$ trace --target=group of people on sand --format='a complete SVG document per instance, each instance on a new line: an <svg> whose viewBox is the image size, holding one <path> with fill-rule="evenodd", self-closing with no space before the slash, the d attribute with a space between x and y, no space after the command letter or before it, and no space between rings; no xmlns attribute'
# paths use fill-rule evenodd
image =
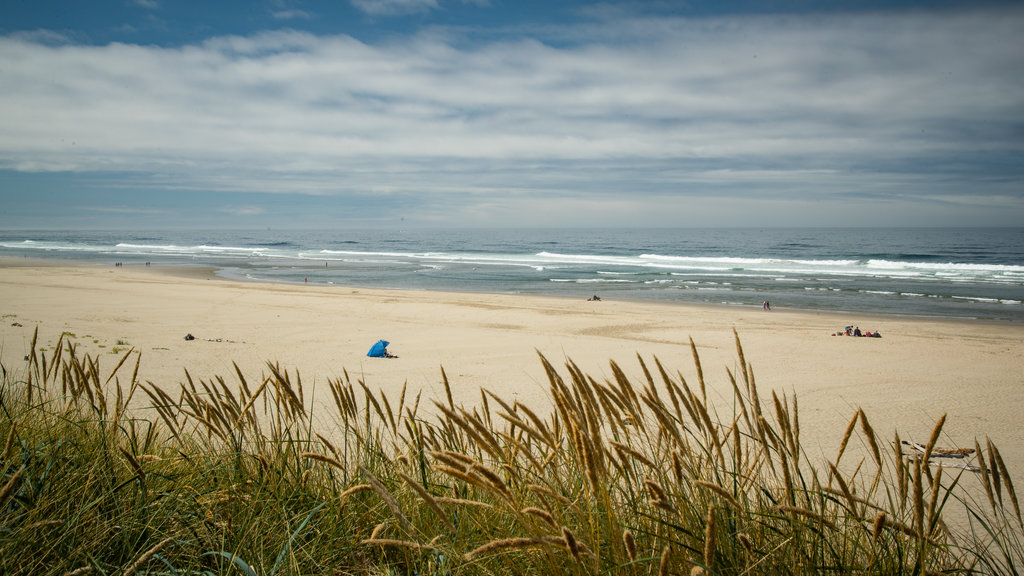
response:
<svg viewBox="0 0 1024 576"><path fill-rule="evenodd" d="M833 333L833 336L842 335L848 336L881 338L881 334L877 331L866 331L862 332L860 328L856 326L846 326L844 330Z"/></svg>

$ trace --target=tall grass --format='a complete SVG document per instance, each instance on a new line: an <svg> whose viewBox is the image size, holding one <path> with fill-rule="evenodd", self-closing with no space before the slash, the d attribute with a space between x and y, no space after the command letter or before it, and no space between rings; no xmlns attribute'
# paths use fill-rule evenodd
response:
<svg viewBox="0 0 1024 576"><path fill-rule="evenodd" d="M482 390L478 406L455 405L443 369L439 375L449 394L435 402L405 392L390 397L347 375L326 381L332 402L308 405L300 377L269 363L260 382L248 382L239 369L232 379L186 380L175 389L138 380L139 354L129 350L109 372L62 336L48 357L34 346L24 369L5 371L0 398L0 570L1 574L244 574L248 575L349 574L1017 574L1024 558L1024 532L1017 497L999 451L991 441L976 445L976 472L929 466L944 420L938 422L923 455L904 457L898 434L890 442L877 435L862 410L852 416L834 461L813 461L802 446L797 398L759 391L737 337L738 373L726 372L734 400L725 415L710 402L696 347L691 343L698 381L691 383L656 360L637 359L644 379L633 383L613 361L611 378L598 382L570 361L560 370L541 357L550 385L550 409L539 410ZM956 528L943 521L949 506L966 511L967 521ZM985 500L978 502L964 486L980 484Z"/></svg>

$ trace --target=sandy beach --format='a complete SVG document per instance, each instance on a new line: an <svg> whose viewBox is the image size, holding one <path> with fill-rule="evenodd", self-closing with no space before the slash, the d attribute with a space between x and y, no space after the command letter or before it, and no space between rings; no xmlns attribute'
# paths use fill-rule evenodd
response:
<svg viewBox="0 0 1024 576"><path fill-rule="evenodd" d="M62 332L72 333L81 351L99 356L101 368L111 369L128 348L141 352L140 378L172 390L185 378L186 367L194 379L234 378L234 361L249 379L258 380L269 360L301 375L308 401L331 401L323 383L344 374L396 395L406 381L410 391L423 390L424 399L443 398L442 365L459 403L478 404L482 386L505 398L545 407L548 387L538 351L561 368L568 358L596 379L611 378L610 359L638 382L643 378L637 355L652 363L656 356L667 369L696 384L696 372L689 345L691 337L698 347L710 395L723 399L719 409L728 410L731 388L726 371L739 369L732 330L739 334L762 395L770 398L771 390L798 395L803 439L813 454L818 445L823 456L832 457L851 414L862 406L879 435L890 439L895 428L903 438L925 442L939 416L948 414L940 446L972 446L975 438L992 437L1016 477L1024 470L1024 429L1019 424L1024 404L1024 326L1015 324L797 312L779 309L716 307L526 296L353 289L339 286L285 285L233 282L217 279L212 270L133 266L105 267L12 260L0 263L0 360L8 372L22 371L34 329L39 328L39 346L50 351ZM831 335L848 324L882 332L883 338L857 338ZM390 340L395 359L367 358L366 352L377 339Z"/></svg>

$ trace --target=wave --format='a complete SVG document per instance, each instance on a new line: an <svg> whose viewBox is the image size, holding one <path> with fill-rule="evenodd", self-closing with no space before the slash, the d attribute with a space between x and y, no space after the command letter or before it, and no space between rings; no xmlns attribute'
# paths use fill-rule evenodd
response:
<svg viewBox="0 0 1024 576"><path fill-rule="evenodd" d="M162 241L151 235L127 235L131 240L119 241L111 235L89 239L76 235L60 239L6 239L0 243L0 248L32 253L39 252L90 255L127 255L147 258L200 259L215 265L219 258L234 265L240 260L250 259L254 267L267 260L336 261L358 265L414 265L530 268L532 272L549 275L556 270L573 271L572 275L626 278L646 283L665 275L686 279L732 279L736 281L794 283L857 282L938 283L957 286L971 283L1010 288L1024 285L1024 266L1018 264L941 261L932 256L912 250L883 255L878 252L859 258L778 258L712 254L702 255L681 255L639 251L634 254L616 254L612 248L577 252L544 250L536 252L500 252L445 250L398 250L398 240L377 243L383 250L359 250L367 242L354 240L313 241L305 244L300 241L270 241L255 245L239 242L239 238L208 236L199 242ZM887 286L880 289L880 296L894 288ZM552 242L538 242L534 246L559 244Z"/></svg>
<svg viewBox="0 0 1024 576"><path fill-rule="evenodd" d="M950 297L955 300L985 303L995 303L1009 305L1022 305L1022 300L981 297L961 296L955 295Z"/></svg>
<svg viewBox="0 0 1024 576"><path fill-rule="evenodd" d="M559 278L550 278L549 282L560 283L591 284L633 284L638 282L632 280L616 279L588 278L575 279Z"/></svg>

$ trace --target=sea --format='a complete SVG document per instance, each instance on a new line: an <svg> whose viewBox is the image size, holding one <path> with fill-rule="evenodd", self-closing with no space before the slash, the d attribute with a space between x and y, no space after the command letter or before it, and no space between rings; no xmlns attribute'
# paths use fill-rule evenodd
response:
<svg viewBox="0 0 1024 576"><path fill-rule="evenodd" d="M772 308L861 314L1024 322L1024 228L615 228L505 229L166 230L124 231L68 230L0 230L0 258L38 258L128 266L212 266L222 278L251 282L390 289L538 295L609 300L632 300L760 308L766 300Z"/></svg>

